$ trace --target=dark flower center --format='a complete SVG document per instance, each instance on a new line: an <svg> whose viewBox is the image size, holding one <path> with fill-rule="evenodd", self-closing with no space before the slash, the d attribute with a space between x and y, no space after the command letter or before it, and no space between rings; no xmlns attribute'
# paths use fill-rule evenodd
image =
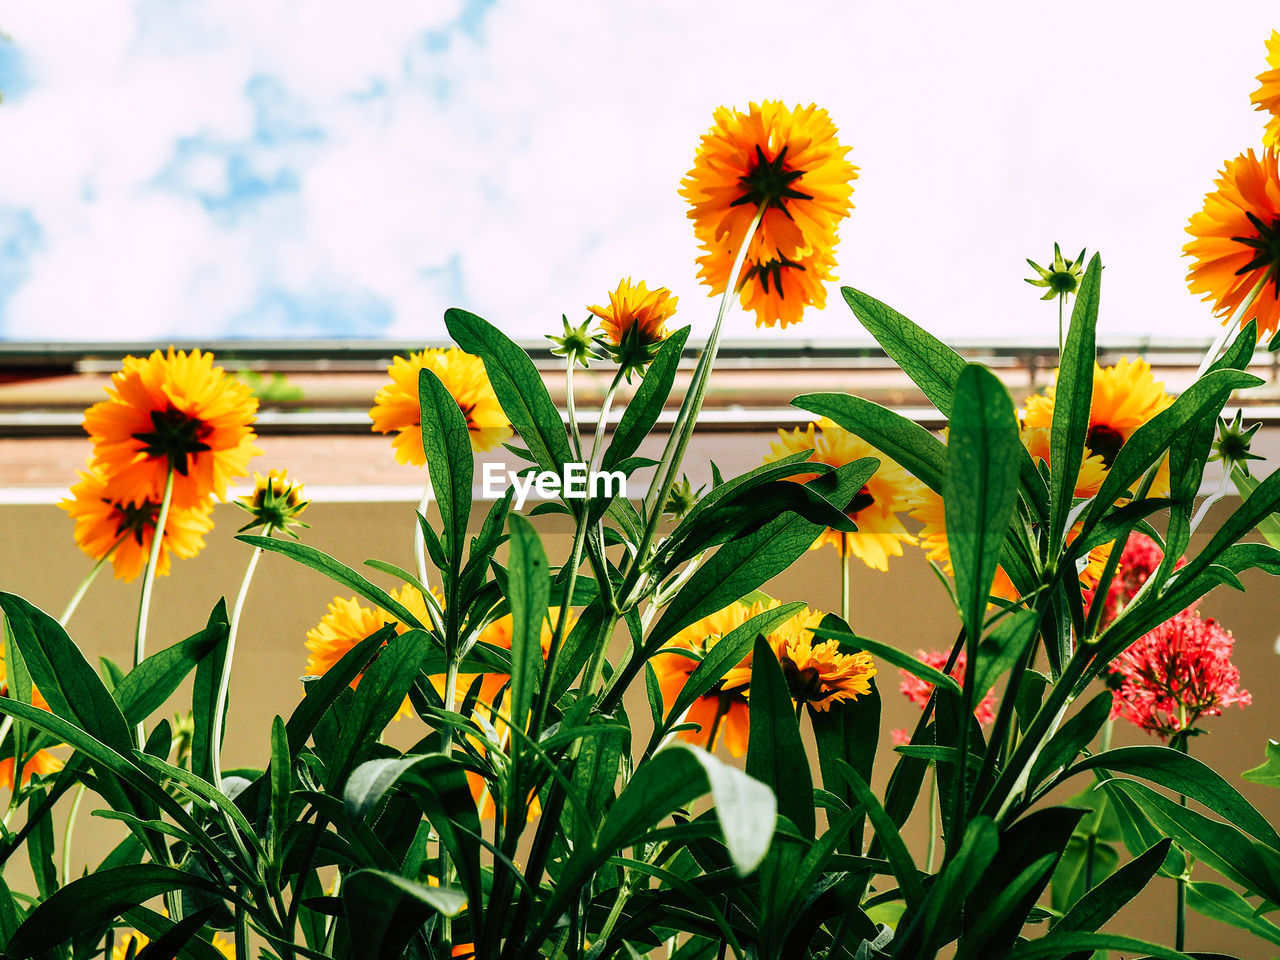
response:
<svg viewBox="0 0 1280 960"><path fill-rule="evenodd" d="M1102 457L1105 466L1109 469L1124 443L1124 437L1111 426L1103 424L1096 424L1089 429L1086 439L1086 443L1091 453Z"/></svg>
<svg viewBox="0 0 1280 960"><path fill-rule="evenodd" d="M746 272L738 289L742 289L754 278L759 277L760 282L763 292L768 293L771 277L775 289L780 298L785 298L781 281L784 269L806 269L799 263L783 258L779 258L760 263L752 263Z"/></svg>
<svg viewBox="0 0 1280 960"><path fill-rule="evenodd" d="M823 699L825 695L820 673L817 669L811 666L801 669L788 657L782 663L783 673L792 697L798 701L809 702Z"/></svg>
<svg viewBox="0 0 1280 960"><path fill-rule="evenodd" d="M792 183L803 175L803 171L790 169L785 163L786 146L770 161L758 144L755 149L756 159L749 172L738 179L743 193L732 202L732 206L747 204L780 209L790 217L784 202L787 199L812 199L811 195L801 192L793 187Z"/></svg>
<svg viewBox="0 0 1280 960"><path fill-rule="evenodd" d="M476 403L465 404L459 403L459 408L463 414L469 431L474 431L478 428L473 419L473 414L477 405Z"/></svg>
<svg viewBox="0 0 1280 960"><path fill-rule="evenodd" d="M189 458L196 453L212 450L210 446L202 441L212 430L202 421L171 407L163 411L151 411L152 431L132 434L133 438L143 443L143 452L149 457L166 459L173 470L180 475L188 476Z"/></svg>
<svg viewBox="0 0 1280 960"><path fill-rule="evenodd" d="M103 497L103 502L107 503L115 510L117 517L117 536L131 535L139 546L143 546L143 537L145 533L155 529L159 505L148 500L139 505L115 503Z"/></svg>
<svg viewBox="0 0 1280 960"><path fill-rule="evenodd" d="M1232 239L1254 250L1254 255L1247 264L1236 271L1237 276L1247 274L1259 269L1268 269L1270 273L1269 279L1273 287L1276 298L1280 300L1280 217L1274 218L1270 224L1266 224L1252 212L1246 212L1246 215L1260 235L1256 237L1236 237Z"/></svg>

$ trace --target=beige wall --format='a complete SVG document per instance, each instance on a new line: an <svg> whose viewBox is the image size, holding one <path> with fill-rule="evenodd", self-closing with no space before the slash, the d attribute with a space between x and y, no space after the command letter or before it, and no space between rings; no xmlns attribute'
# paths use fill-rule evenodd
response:
<svg viewBox="0 0 1280 960"><path fill-rule="evenodd" d="M226 765L263 765L270 723L276 713L287 715L297 703L305 659L304 634L323 615L327 602L339 591L322 576L278 556L267 555L260 565L242 623L233 682ZM1280 823L1280 791L1239 782L1238 773L1260 762L1267 736L1280 737L1276 706L1280 685L1273 645L1280 630L1280 597L1275 579L1255 574L1246 577L1247 595L1220 589L1202 607L1235 633L1237 659L1244 683L1254 694L1254 705L1206 722L1211 735L1194 739L1192 749L1241 789L1274 822ZM860 632L910 651L948 646L956 633L956 619L919 550L909 549L884 575L857 565L854 572L852 624ZM70 520L55 506L1 506L0 511L0 589L22 595L57 616L90 564L72 542ZM244 515L233 506L218 506L208 548L194 560L176 563L174 575L157 582L149 641L152 651L199 630L218 596L233 598L251 551L232 538ZM411 566L412 505L405 503L316 503L309 509L305 541L358 568L368 556ZM69 629L92 663L102 654L127 665L139 585L119 583L106 574L93 585ZM768 587L774 595L827 610L839 604L838 564L835 552L828 547L809 553ZM1121 926L1135 934L1171 940L1173 882L1159 882L1123 914ZM1244 958L1262 958L1273 954L1237 932L1192 916L1189 948L1222 950ZM897 693L897 672L891 669L880 680L885 704L878 783L888 774L889 729L911 724L917 711ZM115 826L87 817L88 802L77 825L76 861L95 862L118 834ZM552 518L540 518L550 556L556 563L568 553L568 528ZM419 736L418 720L402 720L393 731L394 740L409 744ZM12 885L24 886L25 858L15 858L9 869ZM632 701L631 713L639 728L649 713L641 700ZM1121 728L1118 742L1151 742L1143 735ZM1221 504L1205 527L1211 529L1235 500ZM920 850L924 835L915 823L909 839ZM177 696L167 712L185 709ZM386 578L369 570L371 579L389 585Z"/></svg>

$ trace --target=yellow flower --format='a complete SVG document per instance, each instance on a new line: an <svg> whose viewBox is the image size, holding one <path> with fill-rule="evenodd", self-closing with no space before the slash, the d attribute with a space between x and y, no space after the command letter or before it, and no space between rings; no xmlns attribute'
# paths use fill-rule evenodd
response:
<svg viewBox="0 0 1280 960"><path fill-rule="evenodd" d="M912 499L910 516L922 524L918 540L928 559L936 564L948 576L954 576L945 517L945 505L942 497L930 488L920 485L919 490ZM992 595L1011 601L1018 598L1019 593L1002 567L997 567L991 590Z"/></svg>
<svg viewBox="0 0 1280 960"><path fill-rule="evenodd" d="M665 707L670 709L699 663L721 639L748 620L777 605L776 601L750 604L734 603L700 620L678 632L650 662L656 674ZM726 676L691 705L685 717L685 722L697 724L699 728L680 731L680 738L713 751L722 736L732 756L741 757L747 750L750 726L746 689L750 681L749 654L738 666L747 665L745 675L738 673L732 681Z"/></svg>
<svg viewBox="0 0 1280 960"><path fill-rule="evenodd" d="M817 250L793 260L777 259L760 262L748 258L744 263L736 285L740 303L744 310L755 311L757 327L772 327L778 323L783 328L803 320L804 312L810 305L822 310L826 302L826 282L834 279L835 258L826 250ZM726 257L700 258L701 268L698 277L715 290L723 291L732 264Z"/></svg>
<svg viewBox="0 0 1280 960"><path fill-rule="evenodd" d="M1241 315L1240 324L1256 318L1260 337L1270 337L1280 324L1280 177L1277 173L1277 156L1273 149L1265 151L1259 159L1252 149L1227 163L1216 185L1217 189L1206 196L1203 210L1192 216L1186 229L1193 238L1182 249L1193 261L1188 274L1190 291L1213 303L1213 313L1227 322L1259 282L1264 284L1249 308Z"/></svg>
<svg viewBox="0 0 1280 960"><path fill-rule="evenodd" d="M80 481L70 488L70 497L58 503L75 521L74 536L77 544L92 560L100 561L109 555L115 577L126 582L133 580L145 567L151 547L160 505L159 500L147 500L137 503L113 495L113 490L95 467L88 472L80 472ZM156 569L157 576L169 573L171 555L183 558L194 557L205 545L204 537L212 528L212 504L206 500L203 504L189 508L172 508L167 516Z"/></svg>
<svg viewBox="0 0 1280 960"><path fill-rule="evenodd" d="M609 293L609 306L591 306L587 309L601 320L605 332L614 346L625 347L630 340L638 349L649 349L661 343L669 335L665 323L675 312L677 300L668 289L662 286L649 291L644 283L633 284L629 277L621 280L616 291Z"/></svg>
<svg viewBox="0 0 1280 960"><path fill-rule="evenodd" d="M825 418L817 423L788 432L780 429L778 442L771 445L771 453L764 458L766 464L806 450L811 451L810 461L839 466L868 457L880 459L880 466L844 510L859 528L857 533L846 533L828 529L817 538L811 550L828 542L838 549L847 549L871 568L887 571L889 556L902 556L902 544L915 544L917 539L907 531L898 514L908 510L921 485L901 467L862 439ZM817 475L809 474L792 477L797 481L807 481Z"/></svg>
<svg viewBox="0 0 1280 960"><path fill-rule="evenodd" d="M757 263L779 258L794 259L816 249L829 250L834 245L836 224L851 211L852 183L859 169L845 159L848 148L840 146L828 112L813 105L791 109L779 101L751 104L746 113L723 107L716 109L713 127L702 137L693 167L682 182L680 194L691 203L696 238L718 249L706 256L727 255L731 260L760 204L766 207L761 226L751 241L749 254Z"/></svg>
<svg viewBox="0 0 1280 960"><path fill-rule="evenodd" d="M1086 445L1090 454L1100 457L1104 468L1109 468L1122 446L1136 430L1172 404L1174 398L1164 391L1164 384L1155 380L1149 364L1141 358L1131 361L1123 357L1119 363L1104 368L1095 364L1089 423ZM1056 385L1048 386L1044 396L1036 395L1027 399L1024 424L1027 428L1045 429L1044 442L1047 457L1047 430L1052 426Z"/></svg>
<svg viewBox="0 0 1280 960"><path fill-rule="evenodd" d="M249 459L262 451L253 445L255 436L251 427L258 405L249 388L213 365L213 355L196 350L189 353L169 348L167 355L155 350L148 358L125 357L122 370L112 376L107 399L90 407L84 415L84 427L93 442L95 463L120 503L161 502L169 468L174 470L172 505L179 508L203 505L211 494L224 501L229 480L246 475Z"/></svg>
<svg viewBox="0 0 1280 960"><path fill-rule="evenodd" d="M291 528L310 526L297 518L307 507L310 501L302 499L303 483L289 479L287 469L271 469L265 476L255 471L255 490L250 494L237 499L236 504L251 515L251 522L240 528L240 532L262 526L268 535L273 531L288 532L296 537Z"/></svg>
<svg viewBox="0 0 1280 960"><path fill-rule="evenodd" d="M135 930L130 932L121 939L116 941L112 954L112 960L124 960L131 956L130 952L131 946L133 950L132 956L136 957L150 941L144 934ZM234 960L235 956L234 942L222 934L215 932L212 937L211 945L229 960Z"/></svg>
<svg viewBox="0 0 1280 960"><path fill-rule="evenodd" d="M309 653L306 668L307 676L319 676L325 674L359 643L389 623L397 622L397 635L411 628L385 611L364 606L355 596L348 599L336 598L329 603L328 610L316 627L307 632L306 647ZM425 625L430 623L426 604L420 592L409 584L389 594ZM407 696L394 718L398 720L413 713L412 706ZM360 673L349 685L356 689L364 673Z"/></svg>
<svg viewBox="0 0 1280 960"><path fill-rule="evenodd" d="M411 354L408 359L397 357L387 370L392 382L379 390L370 413L373 432L394 433L393 446L396 459L401 464L423 465L426 461L422 442L419 376L421 370L430 369L442 382L465 416L473 450L482 452L492 449L512 436L512 430L493 389L482 360L455 347L445 349L433 348Z"/></svg>
<svg viewBox="0 0 1280 960"><path fill-rule="evenodd" d="M1256 110L1269 112L1270 116L1267 122L1263 139L1263 146L1272 150L1280 149L1280 33L1274 30L1267 42L1267 59L1268 69L1259 75L1260 87L1250 96Z"/></svg>

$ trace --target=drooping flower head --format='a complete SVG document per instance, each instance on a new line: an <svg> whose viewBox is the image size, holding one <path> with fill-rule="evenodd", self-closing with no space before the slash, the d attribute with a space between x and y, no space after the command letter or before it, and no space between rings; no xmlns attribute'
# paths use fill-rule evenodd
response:
<svg viewBox="0 0 1280 960"><path fill-rule="evenodd" d="M668 288L660 287L649 291L643 281L634 285L629 277L621 280L616 291L610 292L608 306L591 306L587 309L601 321L609 347L618 364L629 370L640 370L652 359L661 343L670 334L665 324L675 312L677 299Z"/></svg>
<svg viewBox="0 0 1280 960"><path fill-rule="evenodd" d="M812 550L827 542L841 550L849 550L871 568L886 571L889 556L902 556L902 543L915 544L916 538L907 531L898 514L908 510L921 485L902 468L865 441L829 420L825 419L791 431L779 430L779 441L771 445L771 452L763 459L766 464L803 451L811 451L809 460L838 466L868 457L880 459L880 467L845 507L845 512L859 528L855 534L828 529L818 537ZM790 478L801 483L813 479L815 474L803 474Z"/></svg>
<svg viewBox="0 0 1280 960"><path fill-rule="evenodd" d="M751 618L778 604L772 602L751 604L735 603L700 620L678 632L650 662L654 669L665 706L670 709L701 660L728 634ZM680 731L680 738L713 751L722 736L731 754L740 757L746 753L749 735L749 716L747 694L750 674L749 665L745 675L726 676L691 705L685 717L686 722L697 724L699 728ZM749 663L749 656L740 661L739 667Z"/></svg>
<svg viewBox="0 0 1280 960"><path fill-rule="evenodd" d="M712 129L703 136L692 168L682 182L680 193L690 204L695 236L705 252L698 258L701 279L711 286L712 296L724 293L737 252L758 209L764 208L761 223L751 240L743 271L735 280L735 288L746 284L742 291L743 304L757 311L757 324L797 322L806 303L822 304L814 289L830 276L837 224L851 211L852 184L858 169L844 157L849 151L836 140L836 131L827 112L814 106L792 109L777 101L766 101L743 112L717 108Z"/></svg>
<svg viewBox="0 0 1280 960"><path fill-rule="evenodd" d="M1239 670L1230 662L1235 638L1214 620L1202 618L1195 612L1183 611L1142 637L1117 658L1112 667L1120 686L1114 690L1113 716L1120 716L1165 740L1196 727L1202 717L1221 715L1223 708L1233 705L1248 706L1252 696L1240 686Z"/></svg>
<svg viewBox="0 0 1280 960"><path fill-rule="evenodd" d="M393 448L397 462L422 466L426 463L421 430L422 414L419 396L419 373L427 368L438 377L464 414L473 450L480 452L492 449L512 436L512 429L493 389L482 360L455 347L428 349L410 354L409 358L397 357L387 369L392 382L379 389L370 413L373 432L394 433Z"/></svg>
<svg viewBox="0 0 1280 960"><path fill-rule="evenodd" d="M380 609L364 606L357 597L347 599L339 598L332 600L317 626L307 632L305 645L308 652L306 672L310 676L321 676L332 668L352 649L362 641L389 623L397 622L396 634L405 633L410 627L389 613ZM430 623L426 602L419 591L411 585L406 585L389 594L423 624ZM410 702L407 696L393 719L398 719L413 714ZM362 672L352 680L350 687L356 690L362 677Z"/></svg>
<svg viewBox="0 0 1280 960"><path fill-rule="evenodd" d="M934 689L935 685L905 670L900 670L900 692L909 700L924 709ZM974 718L984 726L994 721L996 700L994 693L988 690L974 709ZM917 659L939 671L944 671L950 652L940 650L927 652L922 650L917 652ZM966 652L961 650L949 675L959 683L963 683L967 660ZM895 730L892 735L895 745L910 743L910 732L903 730Z"/></svg>
<svg viewBox="0 0 1280 960"><path fill-rule="evenodd" d="M70 496L59 503L75 522L74 536L78 546L94 561L100 561L109 556L115 577L126 582L133 580L145 567L152 544L160 506L160 500L146 500L136 503L115 495L96 467L80 474L80 481L71 487ZM191 558L205 546L204 536L212 529L212 504L207 500L202 504L188 508L173 508L168 512L155 573L162 576L169 572L171 557Z"/></svg>
<svg viewBox="0 0 1280 960"><path fill-rule="evenodd" d="M1280 149L1280 32L1274 30L1267 42L1267 69L1257 77L1260 83L1259 88L1250 96L1256 110L1269 112L1263 139L1264 147L1273 150Z"/></svg>
<svg viewBox="0 0 1280 960"><path fill-rule="evenodd" d="M1193 261L1187 277L1191 292L1212 303L1213 313L1227 323L1257 285L1262 284L1251 305L1241 314L1240 325L1256 318L1260 338L1274 334L1280 324L1280 180L1275 149L1268 149L1259 158L1252 149L1225 164L1214 191L1206 195L1203 209L1191 217L1186 230L1193 238L1182 249Z"/></svg>
<svg viewBox="0 0 1280 960"><path fill-rule="evenodd" d="M309 527L307 523L297 518L311 502L302 498L303 483L288 478L287 469L272 469L265 475L255 472L255 487L253 492L236 500L236 505L250 514L251 520L239 532L261 527L268 536L274 531L285 532L297 538L294 527Z"/></svg>
<svg viewBox="0 0 1280 960"><path fill-rule="evenodd" d="M1117 364L1105 368L1095 364L1089 423L1086 445L1090 456L1100 457L1105 468L1109 468L1123 445L1136 430L1172 404L1174 398L1165 392L1163 383L1155 380L1149 364L1141 358L1131 361L1123 357ZM1034 395L1027 399L1024 422L1025 428L1044 428L1043 443L1047 460L1048 430L1052 427L1055 405L1056 383L1047 388L1044 395Z"/></svg>
<svg viewBox="0 0 1280 960"><path fill-rule="evenodd" d="M252 427L258 404L249 388L213 365L213 355L196 349L190 353L169 348L166 355L157 350L146 358L126 357L106 390L110 398L91 406L84 415L84 428L93 442L95 463L118 501L138 504L161 501L170 469L174 471L172 506L180 508L202 505L213 495L224 501L229 481L248 474L247 465L252 456L261 452L253 443L255 436Z"/></svg>

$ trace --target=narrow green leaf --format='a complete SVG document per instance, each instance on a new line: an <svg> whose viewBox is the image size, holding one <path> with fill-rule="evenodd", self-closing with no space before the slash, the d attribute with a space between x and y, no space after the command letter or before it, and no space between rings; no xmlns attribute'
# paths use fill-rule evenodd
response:
<svg viewBox="0 0 1280 960"><path fill-rule="evenodd" d="M1196 911L1215 920L1233 925L1271 943L1280 945L1280 926L1258 915L1253 905L1238 893L1222 885L1206 881L1194 881L1187 884L1187 904Z"/></svg>
<svg viewBox="0 0 1280 960"><path fill-rule="evenodd" d="M225 599L221 597L211 612L201 636L210 636L215 645L212 650L197 663L192 690L192 713L194 730L191 748L190 769L203 779L211 781L214 776L212 768L216 751L212 745L213 719L217 710L217 702L226 653L226 645L229 634L229 620Z"/></svg>
<svg viewBox="0 0 1280 960"><path fill-rule="evenodd" d="M817 638L840 640L841 646L870 653L896 666L933 685L958 694L962 692L961 686L954 678L887 644L841 630L835 630L820 626L812 631Z"/></svg>
<svg viewBox="0 0 1280 960"><path fill-rule="evenodd" d="M607 471L618 469L619 465L636 451L643 440L649 433L661 412L669 395L691 327L686 326L669 335L648 368L635 394L627 405L602 458L601 469Z"/></svg>
<svg viewBox="0 0 1280 960"><path fill-rule="evenodd" d="M1020 610L1002 619L979 644L974 697L981 699L993 687L1005 671L1009 670L1025 652L1027 647L1035 638L1038 618L1034 610Z"/></svg>
<svg viewBox="0 0 1280 960"><path fill-rule="evenodd" d="M950 427L945 492L947 533L958 598L970 643L976 649L982 635L985 612L997 566L1017 502L1019 462L1022 449L1013 402L1001 381L982 366L968 365L958 379Z"/></svg>
<svg viewBox="0 0 1280 960"><path fill-rule="evenodd" d="M292 786L292 760L289 748L287 729L283 718L278 715L274 718L271 733L271 759L270 764L271 806L270 823L273 848L277 858L283 855L282 841L288 825Z"/></svg>
<svg viewBox="0 0 1280 960"><path fill-rule="evenodd" d="M204 629L183 641L153 654L122 678L111 692L127 722L131 724L142 722L165 703L193 668L226 642L227 624L225 619L215 619L219 611L225 614L224 601L220 601L220 607L215 609L215 615Z"/></svg>
<svg viewBox="0 0 1280 960"><path fill-rule="evenodd" d="M1086 892L1053 927L1054 933L1079 932L1095 932L1138 894L1156 874L1168 854L1172 841L1165 838L1123 866L1092 889Z"/></svg>
<svg viewBox="0 0 1280 960"><path fill-rule="evenodd" d="M1113 950L1131 953L1135 951L1145 954L1148 960L1195 960L1195 956L1182 953L1160 945L1129 937L1111 934L1071 932L1062 934L1053 933L1041 939L1025 941L1014 946L1005 956L1009 960L1042 960L1046 958L1058 958L1081 951Z"/></svg>
<svg viewBox="0 0 1280 960"><path fill-rule="evenodd" d="M459 891L444 887L434 887L388 872L372 869L359 869L346 876L341 894L353 944L358 944L358 955L377 958L391 958L405 955L408 942L429 918L436 915L457 916L466 904L466 897Z"/></svg>
<svg viewBox="0 0 1280 960"><path fill-rule="evenodd" d="M915 909L924 900L924 888L917 868L902 838L897 826L888 815L870 788L854 769L843 762L838 763L858 802L863 805L885 855L893 867L893 872L901 887L909 909Z"/></svg>
<svg viewBox="0 0 1280 960"><path fill-rule="evenodd" d="M747 747L746 772L770 787L777 796L778 812L792 822L804 837L812 839L816 832L811 774L792 700L781 666L769 643L760 635L754 642L749 703L751 736Z"/></svg>
<svg viewBox="0 0 1280 960"><path fill-rule="evenodd" d="M1280 548L1280 515L1273 513L1266 516L1258 522L1257 528L1271 546ZM1242 500L1247 500L1257 488L1259 484L1258 479L1250 475L1246 475L1237 468L1232 473L1232 479Z"/></svg>
<svg viewBox="0 0 1280 960"><path fill-rule="evenodd" d="M1269 740L1266 749L1266 759L1262 764L1246 771L1242 774L1242 778L1247 781L1274 786L1280 786L1280 743L1274 740Z"/></svg>
<svg viewBox="0 0 1280 960"><path fill-rule="evenodd" d="M543 668L541 637L550 599L550 585L548 561L540 539L528 520L513 512L509 517L509 577L505 591L512 612L512 684L510 716L512 725L524 728L540 684Z"/></svg>
<svg viewBox="0 0 1280 960"><path fill-rule="evenodd" d="M574 459L559 412L549 396L541 376L527 354L496 327L475 315L452 307L445 312L445 323L450 335L461 348L482 358L490 381L506 415L541 469L559 472L562 465Z"/></svg>
<svg viewBox="0 0 1280 960"><path fill-rule="evenodd" d="M474 464L467 422L456 400L434 372L425 368L420 371L418 388L421 413L422 439L430 479L441 514L443 531L448 547L448 557L455 571L461 569L467 525L470 517Z"/></svg>
<svg viewBox="0 0 1280 960"><path fill-rule="evenodd" d="M988 817L977 817L968 823L959 849L936 878L923 905L917 915L919 926L904 931L903 949L914 944L924 957L930 955L951 938L942 939L941 932L950 930L962 911L967 896L981 880L985 871L998 852L999 836L993 820Z"/></svg>
<svg viewBox="0 0 1280 960"><path fill-rule="evenodd" d="M1082 709L1070 718L1053 736L1045 746L1033 766L1027 786L1034 788L1055 771L1072 763L1083 749L1092 741L1110 715L1114 699L1111 691L1102 691Z"/></svg>

